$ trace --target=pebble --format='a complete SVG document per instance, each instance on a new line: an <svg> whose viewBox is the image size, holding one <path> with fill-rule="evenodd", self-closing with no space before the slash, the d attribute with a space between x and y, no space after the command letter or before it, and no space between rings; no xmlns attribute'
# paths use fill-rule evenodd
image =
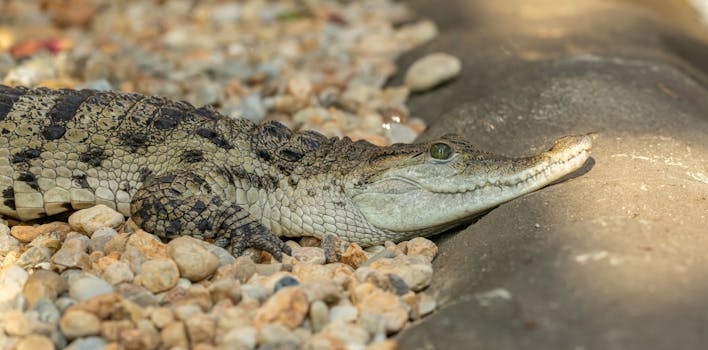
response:
<svg viewBox="0 0 708 350"><path fill-rule="evenodd" d="M57 297L68 289L68 285L66 280L53 271L38 269L33 272L27 279L26 284L24 282L23 293L30 306L34 305L38 301L45 298L52 300L56 300Z"/></svg>
<svg viewBox="0 0 708 350"><path fill-rule="evenodd" d="M39 335L33 334L34 335L29 335L21 339L16 345L15 350L51 350L55 349L54 343L51 340L51 339L43 335Z"/></svg>
<svg viewBox="0 0 708 350"><path fill-rule="evenodd" d="M150 320L152 321L154 325L161 329L174 320L174 313L170 308L166 307L158 307L152 309L149 315Z"/></svg>
<svg viewBox="0 0 708 350"><path fill-rule="evenodd" d="M428 90L459 75L462 67L461 61L457 57L444 53L433 53L425 56L414 62L408 69L405 75L405 84L411 91L418 92Z"/></svg>
<svg viewBox="0 0 708 350"><path fill-rule="evenodd" d="M253 327L244 327L242 328L234 328L228 331L223 337L221 343L221 348L226 349L254 349L257 343L258 330Z"/></svg>
<svg viewBox="0 0 708 350"><path fill-rule="evenodd" d="M131 283L122 283L115 286L116 288L116 292L124 298L139 305L144 307L153 306L158 304L158 300L156 296L151 292L142 286Z"/></svg>
<svg viewBox="0 0 708 350"><path fill-rule="evenodd" d="M217 256L205 249L198 243L196 239L187 236L183 236L172 240L167 244L167 254L172 258L179 268L180 276L188 279L192 281L199 281L213 274L219 266L219 261Z"/></svg>
<svg viewBox="0 0 708 350"><path fill-rule="evenodd" d="M20 242L17 238L13 237L10 233L10 228L6 225L0 224L0 257L4 257L10 252L15 251L19 251L20 246Z"/></svg>
<svg viewBox="0 0 708 350"><path fill-rule="evenodd" d="M163 344L167 348L172 348L176 347L185 349L189 347L189 342L185 328L184 324L180 321L175 321L170 323L163 327L160 333L160 338Z"/></svg>
<svg viewBox="0 0 708 350"><path fill-rule="evenodd" d="M89 265L89 257L85 251L87 244L83 241L79 239L67 239L58 251L52 256L51 261L56 265L66 268L72 268Z"/></svg>
<svg viewBox="0 0 708 350"><path fill-rule="evenodd" d="M394 316L400 307L408 307L410 318L422 317L436 308L433 297L415 292L427 286L424 272L411 270L428 268L436 253L434 244L424 240L364 250L346 242L340 250L342 261L327 265L320 240L308 236L289 243L294 253L279 263L256 249L236 259L225 249L203 241L185 238L164 245L156 236L125 223L122 214L105 206L97 206L72 213L67 223L56 222L35 226L0 227L0 313L17 317L9 333L25 335L0 340L0 347L16 348L38 336L55 347L75 349L187 348L290 349L393 347L396 342L384 341L387 333L399 326ZM0 54L0 81L61 87L128 90L214 106L219 112L257 120L277 120L290 127L319 130L328 136L351 136L353 140L364 139L378 145L411 141L426 128L424 124L405 105L412 87L384 85L396 69L394 61L399 54L433 38L438 30L430 20L412 21L401 5L381 0L372 11L360 2L334 2L322 8L316 2L307 10L327 16L310 16L288 2L192 3L179 0L168 2L133 1L127 6L60 5L19 7L16 25L0 30L0 37L9 35L8 54ZM85 320L85 314L94 316L88 335L64 334L57 324ZM13 40L28 36L22 31L55 33L50 41L35 40L36 49ZM359 301L371 299L377 310L366 310ZM46 18L26 25L26 18ZM31 276L22 268L33 269Z"/></svg>
<svg viewBox="0 0 708 350"><path fill-rule="evenodd" d="M314 280L303 283L301 287L310 302L320 300L330 304L338 302L343 297L344 297L342 289L336 281L332 280Z"/></svg>
<svg viewBox="0 0 708 350"><path fill-rule="evenodd" d="M141 273L136 278L136 282L144 287L152 293L159 293L170 289L177 285L179 277L179 271L177 265L170 259L162 258L153 260L147 261L140 266Z"/></svg>
<svg viewBox="0 0 708 350"><path fill-rule="evenodd" d="M101 227L96 230L92 235L89 241L88 248L88 252L94 252L96 251L103 252L105 246L111 239L117 235L117 232L113 228L107 227Z"/></svg>
<svg viewBox="0 0 708 350"><path fill-rule="evenodd" d="M329 317L330 321L351 322L356 320L358 315L358 311L356 307L349 305L338 305L331 308L329 313Z"/></svg>
<svg viewBox="0 0 708 350"><path fill-rule="evenodd" d="M42 327L38 320L38 316L37 312L30 312L24 313L19 310L14 310L4 314L3 327L4 330L7 335L19 337L31 334L36 332Z"/></svg>
<svg viewBox="0 0 708 350"><path fill-rule="evenodd" d="M109 283L104 280L94 276L88 275L78 278L69 284L69 294L74 300L81 301L89 299L99 295L111 293L114 291L114 287Z"/></svg>
<svg viewBox="0 0 708 350"><path fill-rule="evenodd" d="M309 306L306 296L300 287L291 287L282 289L270 297L262 307L258 310L254 316L254 326L259 328L267 324L278 323L286 326L292 329L298 326L304 319L307 313Z"/></svg>
<svg viewBox="0 0 708 350"><path fill-rule="evenodd" d="M309 247L297 247L292 249L292 257L296 259L297 261L308 264L312 264L323 265L325 262L325 254L323 249L318 246L311 246Z"/></svg>
<svg viewBox="0 0 708 350"><path fill-rule="evenodd" d="M352 322L346 322L336 321L330 323L324 328L322 333L331 337L339 340L349 348L362 347L369 342L370 336L369 332L360 325Z"/></svg>
<svg viewBox="0 0 708 350"><path fill-rule="evenodd" d="M25 252L21 254L19 258L15 263L18 266L25 268L29 268L34 267L42 263L49 262L52 254L52 252L49 248L43 247L31 246Z"/></svg>
<svg viewBox="0 0 708 350"><path fill-rule="evenodd" d="M72 229L85 233L90 236L98 229L102 227L110 227L115 229L124 223L124 218L122 214L104 205L97 205L90 208L79 210L72 214L69 218L68 222Z"/></svg>
<svg viewBox="0 0 708 350"><path fill-rule="evenodd" d="M281 278L275 283L273 290L276 294L280 289L293 286L299 285L299 284L298 280L290 276L286 276Z"/></svg>
<svg viewBox="0 0 708 350"><path fill-rule="evenodd" d="M75 309L70 309L63 315L59 323L60 329L65 336L70 339L94 335L98 335L100 332L100 319L95 315L86 311Z"/></svg>
<svg viewBox="0 0 708 350"><path fill-rule="evenodd" d="M139 274L141 271L141 267L144 262L154 259L163 258L167 258L167 252L166 245L161 242L157 237L142 230L138 230L127 238L124 249L121 255L121 260L127 263L135 274Z"/></svg>
<svg viewBox="0 0 708 350"><path fill-rule="evenodd" d="M134 279L134 275L128 264L121 261L115 261L105 269L101 277L109 283L113 285L117 285L126 282L130 282Z"/></svg>
<svg viewBox="0 0 708 350"><path fill-rule="evenodd" d="M203 241L197 240L205 249L216 256L218 260L218 265L219 267L227 265L233 263L236 259L230 252L225 249L209 243Z"/></svg>
<svg viewBox="0 0 708 350"><path fill-rule="evenodd" d="M32 306L32 310L36 311L38 316L38 321L48 324L58 324L61 315L58 309L54 304L52 300L45 298L39 300Z"/></svg>
<svg viewBox="0 0 708 350"><path fill-rule="evenodd" d="M235 261L227 265L222 266L218 268L214 279L233 278L243 283L244 283L254 275L256 271L256 264L250 258L245 256L242 256L235 259Z"/></svg>
<svg viewBox="0 0 708 350"><path fill-rule="evenodd" d="M121 333L134 328L132 321L125 319L121 320L106 320L100 323L100 333L103 339L109 342L113 342L121 340Z"/></svg>
<svg viewBox="0 0 708 350"><path fill-rule="evenodd" d="M216 330L216 321L211 317L201 313L188 317L184 322L190 342L193 344L202 343L211 343L214 337Z"/></svg>
<svg viewBox="0 0 708 350"><path fill-rule="evenodd" d="M10 234L20 242L29 243L34 239L42 233L37 227L16 225L10 229Z"/></svg>
<svg viewBox="0 0 708 350"><path fill-rule="evenodd" d="M401 255L391 259L381 259L370 264L369 267L384 274L394 274L399 276L411 290L419 291L427 287L430 283L432 279L433 268L431 263L427 257L416 255L411 256Z"/></svg>
<svg viewBox="0 0 708 350"><path fill-rule="evenodd" d="M375 286L369 283L363 283L355 288L353 292L357 308L360 314L364 315L369 313L382 315L385 321L386 330L390 333L399 331L406 325L409 315L409 306L393 293L386 292Z"/></svg>
<svg viewBox="0 0 708 350"><path fill-rule="evenodd" d="M241 286L238 280L230 278L226 279L215 280L208 288L211 298L214 302L218 302L224 299L228 299L235 305L239 303L241 299Z"/></svg>
<svg viewBox="0 0 708 350"><path fill-rule="evenodd" d="M246 284L241 286L241 293L244 298L248 298L257 300L261 302L265 301L271 294L267 288L263 286L256 284Z"/></svg>
<svg viewBox="0 0 708 350"><path fill-rule="evenodd" d="M361 266L368 260L368 256L364 250L356 243L350 243L347 248L341 256L341 262L350 266L356 269Z"/></svg>
<svg viewBox="0 0 708 350"><path fill-rule="evenodd" d="M257 343L260 345L259 348L266 348L270 346L277 349L280 348L287 349L291 348L296 349L300 347L301 340L291 329L284 325L280 324L269 324L260 328L257 339Z"/></svg>
<svg viewBox="0 0 708 350"><path fill-rule="evenodd" d="M350 266L340 263L331 263L333 264L321 265L316 265L300 264L293 266L293 274L302 282L318 280L333 280L336 278L348 278L354 271Z"/></svg>
<svg viewBox="0 0 708 350"><path fill-rule="evenodd" d="M426 257L431 262L437 254L438 250L437 246L433 242L426 238L422 237L416 237L407 242L407 246L406 255L418 255Z"/></svg>
<svg viewBox="0 0 708 350"><path fill-rule="evenodd" d="M329 321L329 311L327 306L324 302L320 300L315 300L310 306L309 313L310 321L312 326L313 332L320 332Z"/></svg>
<svg viewBox="0 0 708 350"><path fill-rule="evenodd" d="M424 293L418 294L417 313L417 318L423 317L429 314L435 310L437 303L433 297L428 294Z"/></svg>
<svg viewBox="0 0 708 350"><path fill-rule="evenodd" d="M93 336L81 338L76 339L65 348L65 350L88 350L103 349L106 345L106 341L99 337Z"/></svg>

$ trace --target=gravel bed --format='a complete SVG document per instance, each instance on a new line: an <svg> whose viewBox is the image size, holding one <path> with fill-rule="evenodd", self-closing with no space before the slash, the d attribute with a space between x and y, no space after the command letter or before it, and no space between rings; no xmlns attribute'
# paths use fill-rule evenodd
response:
<svg viewBox="0 0 708 350"><path fill-rule="evenodd" d="M435 310L436 301L424 291L432 279L432 262L438 247L424 238L362 249L359 245L337 241L339 262L326 263L320 240L309 237L287 242L294 252L279 262L266 253L251 249L239 259L211 244L184 236L167 243L137 228L109 207L99 206L74 212L66 222L13 225L0 222L0 349L190 349L396 349L396 342L388 337ZM414 18L402 4L382 0L362 1L96 1L9 1L0 3L0 80L2 84L132 91L184 100L196 105L212 105L226 116L256 120L277 120L294 129L314 129L328 136L347 136L381 145L411 141L426 128L422 120L410 115L406 103L410 91L424 91L455 77L462 67L458 59L441 53L422 59L411 67L402 86L386 86L387 79L396 72L395 59L402 53L435 38L437 31L433 22Z"/></svg>
<svg viewBox="0 0 708 350"><path fill-rule="evenodd" d="M76 349L167 349L171 348L230 349L395 349L395 341L386 338L399 331L409 323L434 311L436 302L425 290L432 278L432 261L438 249L429 239L420 238L363 249L355 243L337 242L339 261L325 264L325 254L318 239L309 237L287 242L293 253L278 263L267 253L252 249L237 259L221 247L186 236L163 243L157 237L139 229L113 209L101 205L75 212L68 221L34 225L0 226L0 255L3 261L0 271L0 311L3 331L0 335L0 348L33 349L63 348Z"/></svg>

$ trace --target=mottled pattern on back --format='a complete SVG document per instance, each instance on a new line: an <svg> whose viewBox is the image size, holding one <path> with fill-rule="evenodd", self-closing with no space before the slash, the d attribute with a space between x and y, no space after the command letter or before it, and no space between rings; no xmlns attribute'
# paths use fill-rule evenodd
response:
<svg viewBox="0 0 708 350"><path fill-rule="evenodd" d="M380 240L379 234L344 198L344 184L339 175L349 172L367 155L389 152L365 142L353 142L348 139L329 139L315 132L294 133L280 124L273 122L256 125L250 121L229 119L208 108L196 108L188 103L128 93L0 87L0 189L2 196L0 215L28 220L103 203L132 218L146 230L168 238L186 234L201 238L211 238L221 245L232 243L236 235L251 232L256 239L265 230L280 235L292 236L336 234L365 243ZM268 244L243 240L242 246L262 246L270 250Z"/></svg>

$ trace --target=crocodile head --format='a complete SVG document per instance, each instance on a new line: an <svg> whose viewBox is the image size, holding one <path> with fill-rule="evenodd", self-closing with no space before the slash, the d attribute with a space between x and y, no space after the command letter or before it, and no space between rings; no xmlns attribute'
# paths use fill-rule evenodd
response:
<svg viewBox="0 0 708 350"><path fill-rule="evenodd" d="M549 150L528 158L509 158L477 150L464 140L454 135L448 135L434 141L409 145L395 145L383 154L374 154L363 167L360 174L368 175L359 185L350 190L350 198L370 224L400 240L415 235L431 235L442 231L452 226L471 219L500 204L543 187L581 167L588 158L592 142L590 136L568 136L558 139Z"/></svg>

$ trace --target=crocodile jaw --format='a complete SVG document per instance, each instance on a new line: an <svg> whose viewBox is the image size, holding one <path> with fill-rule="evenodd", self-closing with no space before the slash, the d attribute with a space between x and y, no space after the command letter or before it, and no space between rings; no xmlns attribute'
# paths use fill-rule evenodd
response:
<svg viewBox="0 0 708 350"><path fill-rule="evenodd" d="M592 142L590 136L566 136L556 141L551 149L538 155L526 158L513 159L487 154L481 159L478 155L474 160L467 160L463 170L443 164L422 164L390 170L368 188L353 195L352 199L370 224L384 231L403 233L397 236L403 239L409 235L418 234L431 235L442 231L456 224L470 219L500 204L543 187L582 167L588 158ZM466 160L460 159L458 163Z"/></svg>

